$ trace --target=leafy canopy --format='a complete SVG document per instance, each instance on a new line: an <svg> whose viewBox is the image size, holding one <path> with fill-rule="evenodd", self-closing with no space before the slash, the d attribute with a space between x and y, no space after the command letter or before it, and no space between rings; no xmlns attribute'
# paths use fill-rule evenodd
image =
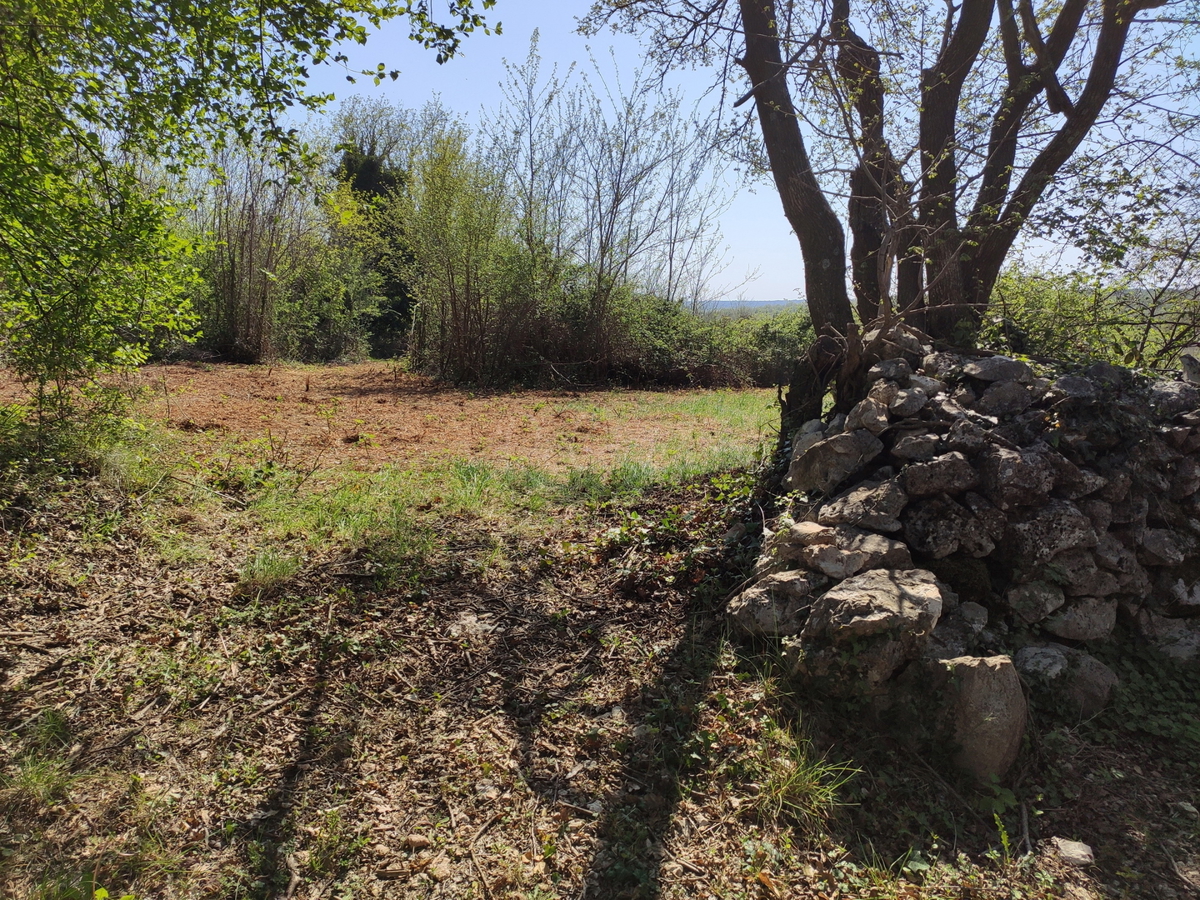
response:
<svg viewBox="0 0 1200 900"><path fill-rule="evenodd" d="M247 144L260 140L296 151L298 143L284 116L291 108L316 109L330 98L304 91L311 65L344 61L334 51L341 41L365 42L369 29L392 17L407 17L411 38L436 52L441 62L453 55L464 35L486 26L470 0L451 0L445 22L435 20L429 2L298 0L253 3L231 0L4 0L0 15L0 354L40 388L142 358L151 329L179 329L188 323L183 297L189 271L179 261L186 248L170 235L172 211L147 184L147 170L180 170L233 138ZM495 0L479 0L480 8L490 8ZM382 65L372 75L378 80L386 74Z"/></svg>

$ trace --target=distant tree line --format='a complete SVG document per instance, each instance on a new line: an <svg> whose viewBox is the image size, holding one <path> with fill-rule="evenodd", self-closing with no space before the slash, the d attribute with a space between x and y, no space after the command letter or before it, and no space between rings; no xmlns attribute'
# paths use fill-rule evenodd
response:
<svg viewBox="0 0 1200 900"><path fill-rule="evenodd" d="M779 383L810 334L804 310L752 321L703 315L722 256L717 220L725 206L706 131L682 111L680 98L635 82L626 98L608 91L598 78L542 77L535 44L523 66L510 68L506 103L475 132L436 102L414 111L382 101L353 98L342 105L324 133L309 136L315 164L229 145L216 153L208 169L191 173L186 229L199 248L194 296L196 346L225 359L252 362L281 357L313 361L406 354L415 369L457 381L483 383L528 379L578 381L626 380L712 384Z"/></svg>

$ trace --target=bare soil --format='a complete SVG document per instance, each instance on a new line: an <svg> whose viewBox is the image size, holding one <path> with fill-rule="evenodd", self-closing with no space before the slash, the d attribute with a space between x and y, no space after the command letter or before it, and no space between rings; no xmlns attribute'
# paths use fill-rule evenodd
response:
<svg viewBox="0 0 1200 900"><path fill-rule="evenodd" d="M263 440L285 449L298 465L349 463L365 469L387 463L409 464L436 457L462 457L502 463L527 463L555 471L571 468L605 467L622 458L652 458L658 446L698 438L716 444L731 440L743 445L748 435L733 432L725 422L682 417L662 408L663 392L631 390L613 391L544 390L484 392L453 388L387 363L371 362L336 367L264 366L189 364L146 366L126 382L145 397L144 410L177 429L208 435L213 440ZM771 391L755 391L767 404Z"/></svg>

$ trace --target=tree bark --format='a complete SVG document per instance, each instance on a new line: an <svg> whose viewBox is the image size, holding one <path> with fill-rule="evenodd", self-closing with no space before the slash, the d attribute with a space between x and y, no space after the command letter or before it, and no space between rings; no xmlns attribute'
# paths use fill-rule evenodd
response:
<svg viewBox="0 0 1200 900"><path fill-rule="evenodd" d="M774 180L788 220L799 241L804 262L806 299L816 332L832 329L842 334L853 319L846 283L846 259L844 231L814 175L788 88L776 25L776 13L774 0L739 0L746 48L742 63L753 85L756 109Z"/></svg>
<svg viewBox="0 0 1200 900"><path fill-rule="evenodd" d="M972 302L962 263L965 248L956 213L958 184L956 119L963 85L988 35L995 5L994 0L963 0L955 23L949 37L935 64L921 73L922 98L919 131L922 183L919 207L926 254L926 330L934 337L950 339L964 322L969 328L977 324L982 312Z"/></svg>

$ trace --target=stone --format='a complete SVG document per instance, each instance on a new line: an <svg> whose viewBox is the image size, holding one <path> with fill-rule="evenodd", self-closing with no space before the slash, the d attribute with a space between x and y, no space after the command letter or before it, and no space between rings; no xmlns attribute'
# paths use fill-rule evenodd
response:
<svg viewBox="0 0 1200 900"><path fill-rule="evenodd" d="M939 494L957 494L976 486L980 478L964 454L957 452L951 452L926 462L914 463L906 467L903 472L904 489L910 497L924 497Z"/></svg>
<svg viewBox="0 0 1200 900"><path fill-rule="evenodd" d="M945 495L923 500L908 507L902 517L904 538L910 547L935 559L941 559L961 550L971 556L978 558L989 555L996 547L982 524L967 509Z"/></svg>
<svg viewBox="0 0 1200 900"><path fill-rule="evenodd" d="M859 470L883 451L883 444L869 431L864 429L835 435L819 442L803 454L793 457L787 478L787 484L790 489L807 492L818 491L828 494L850 475Z"/></svg>
<svg viewBox="0 0 1200 900"><path fill-rule="evenodd" d="M1082 641L1102 640L1111 634L1116 623L1117 603L1116 598L1094 598L1084 597L1078 599L1058 613L1043 622L1042 626L1045 631L1067 640Z"/></svg>
<svg viewBox="0 0 1200 900"><path fill-rule="evenodd" d="M949 659L965 656L973 649L980 634L986 626L989 612L983 606L969 601L961 603L953 610L942 616L930 637L923 655L929 659Z"/></svg>
<svg viewBox="0 0 1200 900"><path fill-rule="evenodd" d="M1077 502L1078 507L1087 517L1098 535L1106 532L1112 522L1112 506L1108 502L1092 498L1085 498Z"/></svg>
<svg viewBox="0 0 1200 900"><path fill-rule="evenodd" d="M928 398L925 392L919 388L910 388L899 391L889 404L889 413L899 418L906 418L914 416L926 405Z"/></svg>
<svg viewBox="0 0 1200 900"><path fill-rule="evenodd" d="M1119 685L1120 679L1109 667L1085 652L1071 649L1066 652L1071 664L1066 676L1064 687L1065 698L1071 703L1082 718L1090 718L1098 714L1107 707L1114 689Z"/></svg>
<svg viewBox="0 0 1200 900"><path fill-rule="evenodd" d="M1171 478L1170 499L1180 501L1192 496L1200 490L1200 461L1189 456L1179 461Z"/></svg>
<svg viewBox="0 0 1200 900"><path fill-rule="evenodd" d="M1095 492L1105 484L1105 480L1096 474L1091 479L1084 475L1083 471L1055 449L1042 441L1038 441L1028 448L1027 452L1035 454L1045 461L1053 474L1055 494L1071 501Z"/></svg>
<svg viewBox="0 0 1200 900"><path fill-rule="evenodd" d="M962 367L962 371L964 375L986 382L1028 382L1032 380L1033 374L1029 367L1024 363L1009 357L997 355L973 360Z"/></svg>
<svg viewBox="0 0 1200 900"><path fill-rule="evenodd" d="M898 517L908 502L908 496L895 478L876 484L862 484L834 498L822 507L818 516L818 522L822 525L849 525L887 532L899 531L901 527Z"/></svg>
<svg viewBox="0 0 1200 900"><path fill-rule="evenodd" d="M804 521L796 523L792 523L785 529L780 530L776 539L779 543L805 547L816 545L836 543L836 532L832 529L811 521Z"/></svg>
<svg viewBox="0 0 1200 900"><path fill-rule="evenodd" d="M1060 553L1053 558L1046 568L1053 571L1059 584L1063 585L1064 592L1068 597L1085 596L1102 597L1117 593L1120 589L1118 579L1110 572L1099 568L1093 553L1086 549L1075 549Z"/></svg>
<svg viewBox="0 0 1200 900"><path fill-rule="evenodd" d="M925 355L922 361L922 370L928 376L948 376L953 372L961 368L965 362L962 355L947 351L941 351Z"/></svg>
<svg viewBox="0 0 1200 900"><path fill-rule="evenodd" d="M1075 401L1082 404L1087 404L1095 401L1100 397L1100 393L1095 384L1088 379L1080 376L1064 376L1055 380L1051 385L1045 398L1052 403L1056 403L1066 400Z"/></svg>
<svg viewBox="0 0 1200 900"><path fill-rule="evenodd" d="M1113 364L1102 362L1098 362L1091 365L1085 372L1086 377L1101 386L1107 388L1120 388L1131 379L1131 373L1127 370Z"/></svg>
<svg viewBox="0 0 1200 900"><path fill-rule="evenodd" d="M1094 854L1091 847L1083 843L1055 837L1053 843L1060 859L1069 865L1082 868L1089 867L1095 863Z"/></svg>
<svg viewBox="0 0 1200 900"><path fill-rule="evenodd" d="M939 435L927 433L919 433L915 434L906 434L897 439L891 451L892 456L905 461L922 461L929 460L940 453L943 445Z"/></svg>
<svg viewBox="0 0 1200 900"><path fill-rule="evenodd" d="M1200 616L1200 581L1188 587L1183 578L1179 578L1172 583L1163 600L1163 610L1168 616L1179 617L1193 617Z"/></svg>
<svg viewBox="0 0 1200 900"><path fill-rule="evenodd" d="M1066 500L1051 500L1044 506L1020 512L1009 517L1007 536L1009 546L1005 549L1016 552L1016 559L1027 566L1045 562L1063 551L1097 546L1097 537L1090 522L1077 507Z"/></svg>
<svg viewBox="0 0 1200 900"><path fill-rule="evenodd" d="M1200 620L1194 619L1171 618L1158 615L1143 608L1137 613L1135 621L1140 632L1157 650L1167 656L1184 661L1200 660Z"/></svg>
<svg viewBox="0 0 1200 900"><path fill-rule="evenodd" d="M902 357L882 360L871 367L867 376L868 381L875 381L879 379L886 379L896 382L905 383L913 373L912 367L908 361Z"/></svg>
<svg viewBox="0 0 1200 900"><path fill-rule="evenodd" d="M879 329L874 329L865 333L862 339L863 346L868 352L872 352L878 360L902 357L914 365L922 359L927 349L916 336L907 332L903 326L895 326L886 335Z"/></svg>
<svg viewBox="0 0 1200 900"><path fill-rule="evenodd" d="M1078 476L1072 476L1068 470L1056 469L1056 480L1055 491L1066 499L1075 500L1095 494L1103 489L1107 484L1107 479L1087 468L1077 468L1072 465Z"/></svg>
<svg viewBox="0 0 1200 900"><path fill-rule="evenodd" d="M828 583L824 577L815 573L796 570L767 576L730 600L727 606L727 613L733 625L742 633L752 637L776 637L798 634L804 625L812 598L812 594Z"/></svg>
<svg viewBox="0 0 1200 900"><path fill-rule="evenodd" d="M967 492L962 499L966 506L984 527L990 538L996 542L1001 540L1007 529L1007 517L989 501L981 495L973 492Z"/></svg>
<svg viewBox="0 0 1200 900"><path fill-rule="evenodd" d="M1179 381L1155 382L1148 391L1148 400L1155 413L1165 419L1196 409L1200 406L1200 391L1194 385Z"/></svg>
<svg viewBox="0 0 1200 900"><path fill-rule="evenodd" d="M956 765L986 784L1003 777L1016 760L1022 743L1028 709L1019 677L1011 659L1006 656L983 657L960 657L939 662L944 672L944 688L948 694L953 739L958 748L953 759Z"/></svg>
<svg viewBox="0 0 1200 900"><path fill-rule="evenodd" d="M796 435L792 442L792 448L793 460L796 456L805 454L812 447L826 438L826 435L822 432L814 432L812 433Z"/></svg>
<svg viewBox="0 0 1200 900"><path fill-rule="evenodd" d="M1056 645L1040 646L1031 645L1021 648L1013 657L1014 664L1022 676L1050 683L1068 669L1069 662L1065 649Z"/></svg>
<svg viewBox="0 0 1200 900"><path fill-rule="evenodd" d="M853 575L863 569L868 559L867 554L860 551L844 550L834 545L816 545L803 548L800 561L811 570L819 572L833 580L841 580Z"/></svg>
<svg viewBox="0 0 1200 900"><path fill-rule="evenodd" d="M869 397L856 404L848 413L845 427L847 431L852 432L858 429L865 429L876 436L886 429L889 423L887 405Z"/></svg>
<svg viewBox="0 0 1200 900"><path fill-rule="evenodd" d="M821 419L817 418L808 420L802 424L798 431L800 434L823 433L826 428L826 424Z"/></svg>
<svg viewBox="0 0 1200 900"><path fill-rule="evenodd" d="M935 398L926 405L934 414L938 418L944 421L950 421L966 417L966 409L954 399L943 395Z"/></svg>
<svg viewBox="0 0 1200 900"><path fill-rule="evenodd" d="M1136 557L1125 543L1119 539L1116 533L1110 532L1099 536L1094 552L1098 565L1111 571L1118 573L1131 570L1131 565L1137 565Z"/></svg>
<svg viewBox="0 0 1200 900"><path fill-rule="evenodd" d="M1033 581L1025 584L1014 585L1004 595L1005 606L1020 620L1026 624L1033 624L1046 618L1065 604L1065 594L1059 586L1043 581Z"/></svg>
<svg viewBox="0 0 1200 900"><path fill-rule="evenodd" d="M1147 566L1177 566L1183 563L1185 556L1176 538L1170 530L1158 528L1147 528L1142 530L1138 539L1137 557L1139 562Z"/></svg>
<svg viewBox="0 0 1200 900"><path fill-rule="evenodd" d="M805 650L797 660L800 673L818 676L857 674L868 691L876 688L890 677L903 663L916 658L941 615L946 589L931 572L918 569L900 570L882 570L876 569L848 578L815 601L800 636ZM854 642L856 651L847 657L842 648ZM854 671L838 671L846 667Z"/></svg>
<svg viewBox="0 0 1200 900"><path fill-rule="evenodd" d="M973 409L982 414L1002 418L1021 413L1032 404L1033 398L1028 388L1014 380L996 383L987 388L973 405Z"/></svg>
<svg viewBox="0 0 1200 900"><path fill-rule="evenodd" d="M909 377L909 386L913 388L918 388L924 391L927 397L931 397L948 392L948 386L943 381L923 375L915 374Z"/></svg>
<svg viewBox="0 0 1200 900"><path fill-rule="evenodd" d="M1019 506L1039 504L1044 501L1054 486L1054 470L1045 456L1035 451L1020 451L993 445L988 447L981 453L979 462L982 491L994 505L1004 512Z"/></svg>
<svg viewBox="0 0 1200 900"><path fill-rule="evenodd" d="M888 408L892 402L901 391L900 387L895 382L881 379L875 382L868 393L868 398L874 400Z"/></svg>
<svg viewBox="0 0 1200 900"><path fill-rule="evenodd" d="M861 569L888 568L908 569L913 566L910 552L906 544L899 540L845 526L837 528L837 546L843 550L862 552L867 558Z"/></svg>
<svg viewBox="0 0 1200 900"><path fill-rule="evenodd" d="M952 400L965 409L972 407L978 398L976 393L968 384L959 384L954 389L951 395Z"/></svg>
<svg viewBox="0 0 1200 900"><path fill-rule="evenodd" d="M1120 503L1128 498L1132 485L1132 478L1127 472L1121 471L1105 472L1107 484L1100 488L1097 494L1097 498L1112 504Z"/></svg>

